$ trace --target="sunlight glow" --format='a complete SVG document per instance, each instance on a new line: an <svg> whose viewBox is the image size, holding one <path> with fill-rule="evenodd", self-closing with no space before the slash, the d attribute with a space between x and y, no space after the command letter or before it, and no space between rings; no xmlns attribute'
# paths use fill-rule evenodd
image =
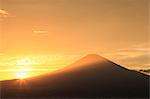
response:
<svg viewBox="0 0 150 99"><path fill-rule="evenodd" d="M35 62L33 60L26 58L24 59L18 59L16 62L17 65L22 66L26 66L33 65Z"/></svg>
<svg viewBox="0 0 150 99"><path fill-rule="evenodd" d="M22 72L17 75L17 79L23 79L28 77L28 74L26 72Z"/></svg>
<svg viewBox="0 0 150 99"><path fill-rule="evenodd" d="M0 80L16 79L23 80L26 78L37 76L42 74L55 71L65 67L66 66L70 64L76 59L79 58L74 55L73 56L61 54L55 54L51 53L50 55L43 54L35 55L19 55L11 56L4 55L0 57L0 65L2 68L1 70L0 68L0 73L2 73L2 77L1 75ZM8 67L5 67L6 66Z"/></svg>

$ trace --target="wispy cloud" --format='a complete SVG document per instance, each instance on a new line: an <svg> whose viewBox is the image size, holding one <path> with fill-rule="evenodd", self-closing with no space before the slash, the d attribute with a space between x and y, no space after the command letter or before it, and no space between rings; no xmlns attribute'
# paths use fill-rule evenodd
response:
<svg viewBox="0 0 150 99"><path fill-rule="evenodd" d="M136 46L132 46L128 48L121 49L117 50L117 54L124 55L130 57L136 57L144 55L150 53L150 47L148 43L146 44L137 44Z"/></svg>
<svg viewBox="0 0 150 99"><path fill-rule="evenodd" d="M8 12L4 10L0 9L0 14L4 15L8 15Z"/></svg>
<svg viewBox="0 0 150 99"><path fill-rule="evenodd" d="M123 65L128 67L129 68L133 68L133 69L137 68L138 69L143 68L147 68L145 69L149 68L149 65L147 64L150 64L150 47L148 43L144 44L137 44L137 45L122 49L119 49L114 52L110 53L107 53L107 55L105 55L118 63L122 64Z"/></svg>
<svg viewBox="0 0 150 99"><path fill-rule="evenodd" d="M33 30L33 33L38 34L47 34L49 32L45 30Z"/></svg>
<svg viewBox="0 0 150 99"><path fill-rule="evenodd" d="M0 9L0 21L1 21L5 18L9 17L9 13L7 11Z"/></svg>
<svg viewBox="0 0 150 99"><path fill-rule="evenodd" d="M21 72L19 71L25 72L38 71L47 71L47 69L35 69L28 68L24 69L23 70L21 69L6 69L0 70L0 72Z"/></svg>
<svg viewBox="0 0 150 99"><path fill-rule="evenodd" d="M145 44L138 44L128 48L117 50L119 52L130 52L134 53L139 52L149 52L150 50L150 45L147 43L143 43Z"/></svg>
<svg viewBox="0 0 150 99"><path fill-rule="evenodd" d="M148 63L149 65L150 63L150 54L142 54L144 55L140 55L135 57L128 57L121 60L123 62L131 66L141 66L145 68L145 67L149 67Z"/></svg>

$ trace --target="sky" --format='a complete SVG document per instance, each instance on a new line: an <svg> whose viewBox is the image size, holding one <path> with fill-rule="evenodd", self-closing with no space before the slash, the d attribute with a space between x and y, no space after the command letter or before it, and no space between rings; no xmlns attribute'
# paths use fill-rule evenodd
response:
<svg viewBox="0 0 150 99"><path fill-rule="evenodd" d="M150 60L149 23L149 0L1 0L0 3L0 61L0 74L4 76L0 79L9 79L14 78L21 73L27 72L31 75L34 75L47 72L59 69L65 66L70 64L75 61L88 54L94 53L105 57L127 68L132 69L150 69Z"/></svg>

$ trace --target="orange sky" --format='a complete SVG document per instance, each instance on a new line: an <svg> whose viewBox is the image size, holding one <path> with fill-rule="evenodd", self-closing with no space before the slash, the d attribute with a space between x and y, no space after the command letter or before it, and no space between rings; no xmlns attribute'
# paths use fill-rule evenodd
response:
<svg viewBox="0 0 150 99"><path fill-rule="evenodd" d="M18 72L18 68L25 69L32 67L32 75L43 70L44 72L54 69L60 68L68 64L69 64L87 54L92 53L96 53L106 57L124 66L129 67L133 69L142 68L150 68L149 53L150 49L149 44L148 21L148 0L1 0L0 5L0 23L1 27L0 36L0 74L5 76L0 79L15 78ZM32 66L15 66L17 65L16 61L21 59L26 61L26 59L32 61ZM13 77L9 75L14 75Z"/></svg>

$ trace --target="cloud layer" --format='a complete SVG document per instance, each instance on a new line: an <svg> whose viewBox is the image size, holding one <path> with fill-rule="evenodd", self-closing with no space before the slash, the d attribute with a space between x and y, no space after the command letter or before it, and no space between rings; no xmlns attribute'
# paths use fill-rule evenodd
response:
<svg viewBox="0 0 150 99"><path fill-rule="evenodd" d="M110 57L110 58L118 63L123 64L125 66L126 66L131 69L150 69L150 48L148 43L144 44L137 44L137 45L122 49L119 49L115 51L117 52L110 53L109 52L107 56Z"/></svg>

